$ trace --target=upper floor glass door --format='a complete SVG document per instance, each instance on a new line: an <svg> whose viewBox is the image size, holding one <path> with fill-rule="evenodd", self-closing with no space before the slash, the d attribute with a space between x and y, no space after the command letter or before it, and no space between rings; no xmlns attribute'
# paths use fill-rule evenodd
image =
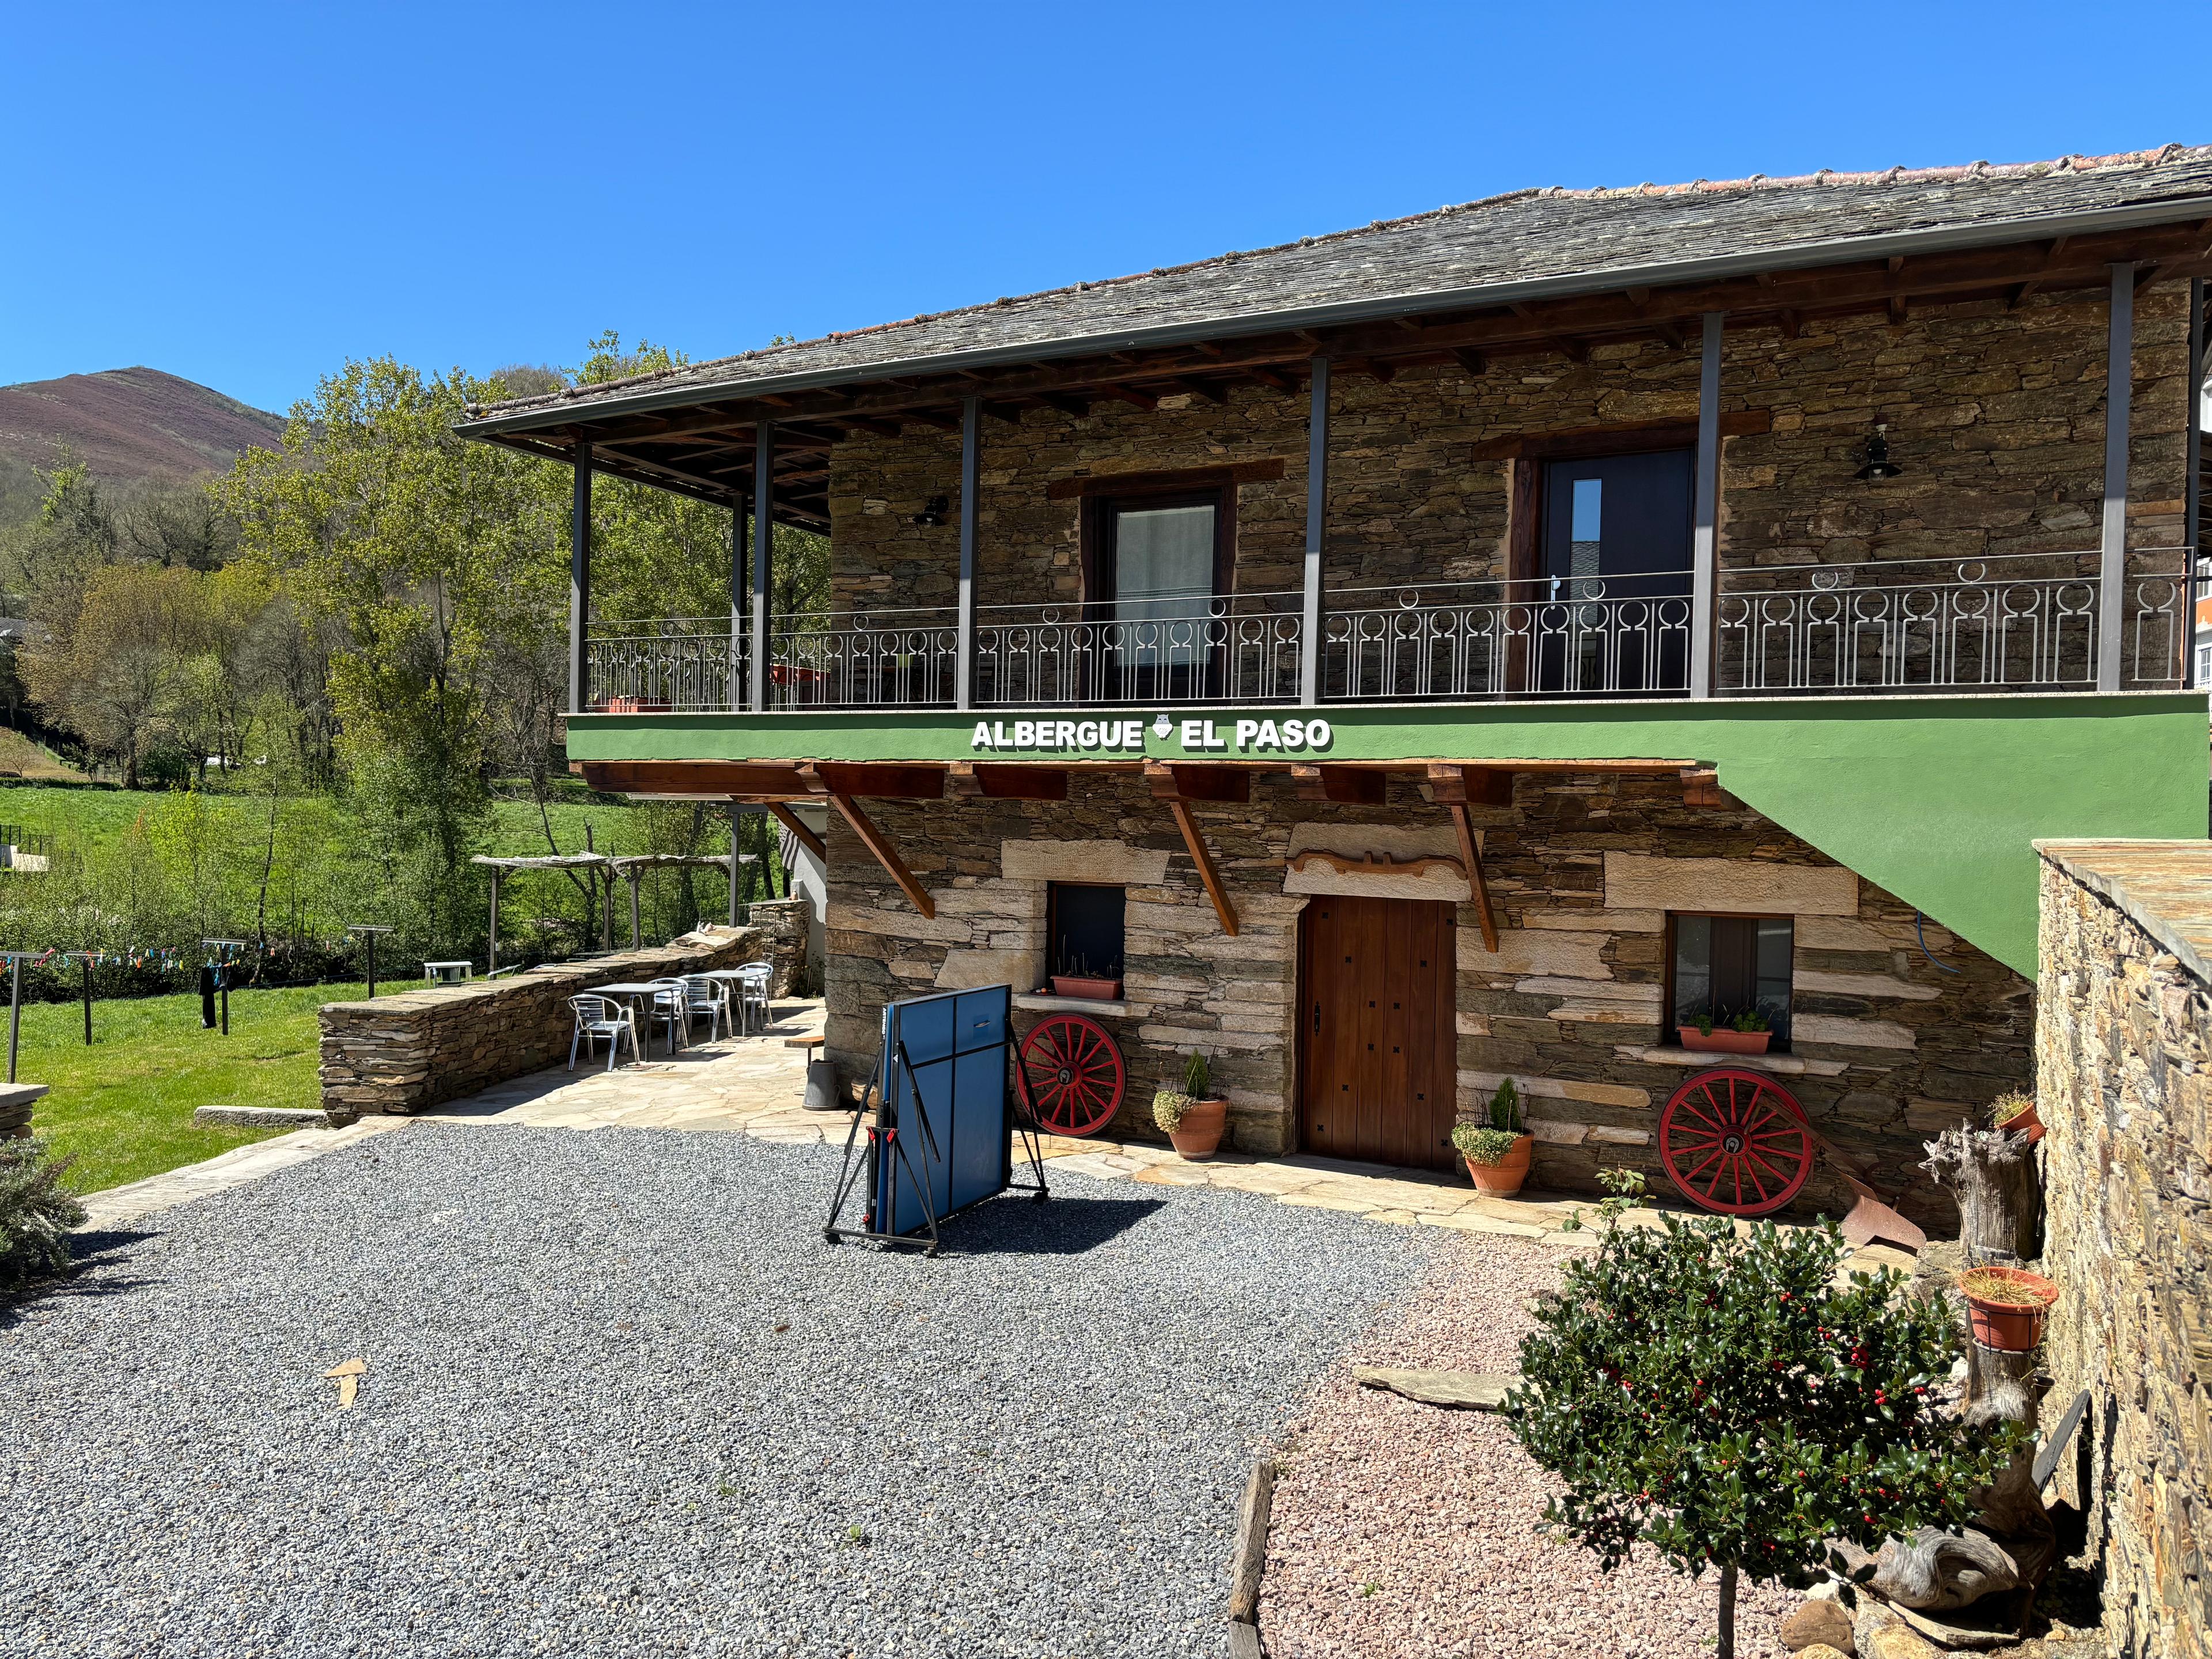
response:
<svg viewBox="0 0 2212 1659"><path fill-rule="evenodd" d="M1538 690L1591 693L1682 690L1687 684L1687 612L1692 590L1692 452L1668 451L1547 461L1542 491L1542 562L1530 613Z"/></svg>

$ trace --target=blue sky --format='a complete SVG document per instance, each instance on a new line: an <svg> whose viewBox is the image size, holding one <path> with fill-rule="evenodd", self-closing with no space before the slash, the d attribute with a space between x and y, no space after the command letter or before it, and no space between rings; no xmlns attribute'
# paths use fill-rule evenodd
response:
<svg viewBox="0 0 2212 1659"><path fill-rule="evenodd" d="M701 356L1324 231L1515 188L2024 159L2212 141L2212 6L1850 4L1813 6L904 5L27 5L0 7L0 383L144 362L281 410L348 357L390 353L426 367L578 362L587 338L610 326Z"/></svg>

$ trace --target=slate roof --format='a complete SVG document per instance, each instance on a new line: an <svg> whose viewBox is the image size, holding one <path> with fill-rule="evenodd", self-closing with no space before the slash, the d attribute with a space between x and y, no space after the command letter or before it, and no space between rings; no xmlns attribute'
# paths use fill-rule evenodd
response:
<svg viewBox="0 0 2212 1659"><path fill-rule="evenodd" d="M586 406L736 396L780 386L851 382L879 373L932 371L1000 359L1038 360L1172 338L1224 335L1434 308L1446 297L1462 304L1619 287L1623 278L1650 273L1653 283L1688 280L1718 262L1737 272L1873 258L1873 242L1908 236L1931 250L2030 237L2020 222L2090 215L2125 223L2186 218L2191 200L2212 211L2212 148L2175 145L2152 151L1998 166L1979 161L1964 167L1585 190L1530 189L1291 243L921 316L644 375L511 400L488 410L481 427L526 426Z"/></svg>

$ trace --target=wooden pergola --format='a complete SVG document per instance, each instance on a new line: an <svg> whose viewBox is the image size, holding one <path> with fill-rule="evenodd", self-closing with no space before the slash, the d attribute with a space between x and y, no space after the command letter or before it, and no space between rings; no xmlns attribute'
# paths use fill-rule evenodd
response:
<svg viewBox="0 0 2212 1659"><path fill-rule="evenodd" d="M667 853L619 855L596 853L513 856L474 855L471 862L489 871L490 886L487 976L497 971L498 915L501 884L507 874L525 870L587 870L595 888L601 872L606 880L602 938L604 948L612 949L614 886L617 877L629 882L630 945L635 949L641 944L640 884L647 871L670 866L709 867L728 872L731 926L736 926L739 866L757 862L757 854L738 853L734 841L727 856ZM591 908L599 908L596 892Z"/></svg>

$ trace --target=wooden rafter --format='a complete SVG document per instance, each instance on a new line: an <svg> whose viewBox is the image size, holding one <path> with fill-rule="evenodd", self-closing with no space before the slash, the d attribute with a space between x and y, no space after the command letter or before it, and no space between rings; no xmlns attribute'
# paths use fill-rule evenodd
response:
<svg viewBox="0 0 2212 1659"><path fill-rule="evenodd" d="M1498 932L1489 901L1479 843L1467 806L1463 802L1449 805L1470 885L1471 898L1475 906L1486 950L1493 954L1498 951Z"/></svg>
<svg viewBox="0 0 2212 1659"><path fill-rule="evenodd" d="M850 795L832 793L829 799L860 839L923 917L933 920L935 911L933 900L919 883L893 847Z"/></svg>
<svg viewBox="0 0 2212 1659"><path fill-rule="evenodd" d="M1366 805L1382 805L1387 796L1387 773L1377 769L1334 765L1293 765L1291 770L1295 790L1302 800Z"/></svg>
<svg viewBox="0 0 2212 1659"><path fill-rule="evenodd" d="M1440 804L1460 805L1510 806L1513 797L1512 771L1488 766L1431 763L1425 769L1432 799Z"/></svg>
<svg viewBox="0 0 2212 1659"><path fill-rule="evenodd" d="M1167 802L1205 888L1216 909L1224 933L1235 937L1238 932L1238 920L1232 903L1218 874L1188 802L1173 798Z"/></svg>
<svg viewBox="0 0 2212 1659"><path fill-rule="evenodd" d="M947 763L945 783L947 793L956 798L1060 801L1067 799L1067 772L1064 769L1030 764L976 763L957 761Z"/></svg>
<svg viewBox="0 0 2212 1659"><path fill-rule="evenodd" d="M1214 763L1147 761L1144 764L1144 774L1155 799L1232 803L1249 803L1252 766Z"/></svg>

